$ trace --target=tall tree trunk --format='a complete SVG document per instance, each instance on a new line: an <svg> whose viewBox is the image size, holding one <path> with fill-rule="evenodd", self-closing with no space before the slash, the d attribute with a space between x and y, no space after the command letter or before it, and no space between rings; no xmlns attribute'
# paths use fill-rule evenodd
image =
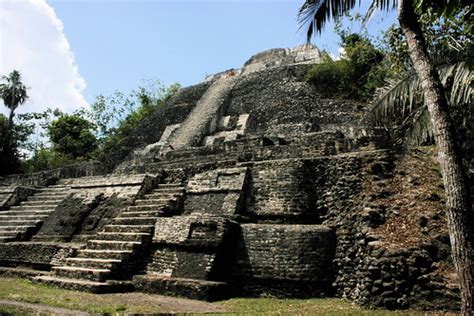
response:
<svg viewBox="0 0 474 316"><path fill-rule="evenodd" d="M10 110L8 125L8 129L10 132L13 126L14 110L16 109L12 108Z"/></svg>
<svg viewBox="0 0 474 316"><path fill-rule="evenodd" d="M473 315L473 307L474 241L474 225L468 180L463 168L459 147L454 127L449 112L447 100L438 74L428 54L424 37L412 5L413 1L409 0L398 0L398 18L402 29L406 36L410 56L417 74L421 81L425 101L430 115L438 151L438 159L442 170L447 200L446 204L447 210L448 228L452 250L452 258L459 278L461 295L461 315Z"/></svg>

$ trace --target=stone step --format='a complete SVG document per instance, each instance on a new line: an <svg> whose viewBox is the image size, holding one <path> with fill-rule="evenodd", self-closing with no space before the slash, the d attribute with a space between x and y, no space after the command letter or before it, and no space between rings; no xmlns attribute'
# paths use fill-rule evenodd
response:
<svg viewBox="0 0 474 316"><path fill-rule="evenodd" d="M54 199L60 196L64 196L68 195L68 194L73 191L39 191L41 192L37 192L30 196L39 196L44 197L51 196L52 199Z"/></svg>
<svg viewBox="0 0 474 316"><path fill-rule="evenodd" d="M165 207L166 206L154 205L135 205L127 207L127 211L132 211L130 212L137 211L141 211L139 212L148 211L159 211L164 209Z"/></svg>
<svg viewBox="0 0 474 316"><path fill-rule="evenodd" d="M92 259L90 258L105 259L125 260L129 257L133 255L133 251L129 250L107 250L87 249L81 249L77 251L77 258L85 258Z"/></svg>
<svg viewBox="0 0 474 316"><path fill-rule="evenodd" d="M68 278L64 278L55 276L38 276L31 279L35 282L47 284L56 286L67 289L74 290L85 291L98 294L109 293L113 293L124 292L133 290L133 286L124 282L119 283L117 282L98 282L86 280L81 280Z"/></svg>
<svg viewBox="0 0 474 316"><path fill-rule="evenodd" d="M118 218L114 218L113 220L113 224L116 225L154 225L156 221L156 217L122 217Z"/></svg>
<svg viewBox="0 0 474 316"><path fill-rule="evenodd" d="M90 258L86 258L76 257L74 258L68 258L66 259L67 265L68 266L88 268L97 269L107 269L112 270L116 268L122 261L118 259L110 259Z"/></svg>
<svg viewBox="0 0 474 316"><path fill-rule="evenodd" d="M142 198L141 199L149 200L150 199L161 199L165 200L171 199L175 199L175 200L183 195L183 193L178 193L160 192L153 192L146 195Z"/></svg>
<svg viewBox="0 0 474 316"><path fill-rule="evenodd" d="M151 234L149 233L126 232L125 232L101 232L97 234L97 238L101 240L122 241L134 241L143 242L148 239L149 241L151 238Z"/></svg>
<svg viewBox="0 0 474 316"><path fill-rule="evenodd" d="M157 193L181 193L185 191L185 188L181 186L182 187L159 187L155 189L153 189L150 193L150 194Z"/></svg>
<svg viewBox="0 0 474 316"><path fill-rule="evenodd" d="M164 183L162 184L158 184L158 188L183 188L183 185L182 184L170 183Z"/></svg>
<svg viewBox="0 0 474 316"><path fill-rule="evenodd" d="M141 242L131 241L127 241L105 240L89 240L87 244L87 248L89 249L104 250L133 250L137 247L141 245Z"/></svg>
<svg viewBox="0 0 474 316"><path fill-rule="evenodd" d="M64 266L56 266L52 267L52 271L56 276L69 278L76 279L84 279L98 282L102 282L106 280L109 275L110 275L111 271L110 269L98 269L78 267Z"/></svg>
<svg viewBox="0 0 474 316"><path fill-rule="evenodd" d="M12 241L17 239L20 233L21 232L0 232L0 240L4 241Z"/></svg>
<svg viewBox="0 0 474 316"><path fill-rule="evenodd" d="M28 197L28 202L33 202L42 203L44 202L58 204L67 196L47 196L45 197L33 195L33 196Z"/></svg>
<svg viewBox="0 0 474 316"><path fill-rule="evenodd" d="M154 230L154 225L105 225L104 228L104 232L137 232L150 233Z"/></svg>
<svg viewBox="0 0 474 316"><path fill-rule="evenodd" d="M25 215L22 214L18 215L0 215L0 221L9 220L19 221L24 220L26 221L31 220L40 220L44 219L48 217L48 215L37 215L39 214L33 215Z"/></svg>
<svg viewBox="0 0 474 316"><path fill-rule="evenodd" d="M16 235L21 232L17 231L0 231L0 237L5 237L14 236L18 236Z"/></svg>
<svg viewBox="0 0 474 316"><path fill-rule="evenodd" d="M148 198L146 199L138 199L135 201L135 205L138 206L144 205L147 206L147 205L164 206L169 205L170 203L178 201L176 199L162 198Z"/></svg>
<svg viewBox="0 0 474 316"><path fill-rule="evenodd" d="M9 237L0 237L0 243L5 243L13 241L17 240L15 239L17 238Z"/></svg>
<svg viewBox="0 0 474 316"><path fill-rule="evenodd" d="M36 189L41 192L58 191L66 191L70 190L70 187L65 185L52 185L45 187Z"/></svg>
<svg viewBox="0 0 474 316"><path fill-rule="evenodd" d="M34 206L26 205L12 206L11 205L10 210L54 210L57 205L51 205L48 204L44 205L32 205Z"/></svg>
<svg viewBox="0 0 474 316"><path fill-rule="evenodd" d="M120 213L116 218L139 217L158 217L163 216L164 212L160 210L155 210L157 211L125 211Z"/></svg>
<svg viewBox="0 0 474 316"><path fill-rule="evenodd" d="M181 278L152 275L137 275L133 278L136 291L162 295L184 297L196 300L207 301L213 301L226 299L232 296L233 293L231 287L225 282Z"/></svg>
<svg viewBox="0 0 474 316"><path fill-rule="evenodd" d="M48 210L25 210L27 211L21 210L18 210L14 211L0 211L0 215L14 215L12 216L19 215L49 215L51 212Z"/></svg>
<svg viewBox="0 0 474 316"><path fill-rule="evenodd" d="M33 196L37 196L46 197L50 196L51 197L65 196L69 194L71 192L69 191L43 191L33 194Z"/></svg>
<svg viewBox="0 0 474 316"><path fill-rule="evenodd" d="M40 220L19 220L13 219L9 220L4 219L0 220L0 227L11 226L36 226L43 222Z"/></svg>
<svg viewBox="0 0 474 316"><path fill-rule="evenodd" d="M55 206L63 199L61 198L62 199L50 200L40 200L32 201L30 200L21 202L20 205L23 206L35 206L48 205Z"/></svg>
<svg viewBox="0 0 474 316"><path fill-rule="evenodd" d="M16 232L25 232L27 231L36 229L36 226L30 226L13 225L11 226L2 226L0 227L0 231L5 232L9 231Z"/></svg>

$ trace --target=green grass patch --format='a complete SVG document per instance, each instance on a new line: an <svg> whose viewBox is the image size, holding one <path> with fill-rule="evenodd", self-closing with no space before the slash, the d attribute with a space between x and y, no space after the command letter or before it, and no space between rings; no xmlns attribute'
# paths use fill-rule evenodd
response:
<svg viewBox="0 0 474 316"><path fill-rule="evenodd" d="M128 305L119 300L114 301L113 297L77 291L66 290L47 285L33 283L27 280L11 278L0 278L0 299L10 300L36 304L41 304L69 309L78 310L101 314L114 314L118 312L123 312L127 311L139 313L140 312L161 312L158 306L143 306L139 304Z"/></svg>
<svg viewBox="0 0 474 316"><path fill-rule="evenodd" d="M404 311L368 310L344 300L335 298L323 299L284 299L262 298L237 298L214 303L210 303L187 300L182 300L154 295L139 293L109 294L95 294L61 289L43 284L36 284L24 279L6 278L0 278L0 299L38 304L75 310L79 310L101 315L114 315L122 313L187 313L197 314L205 312L217 315L359 315L428 315L424 312ZM26 307L0 306L0 315L30 315L32 310ZM47 315L50 313L46 312L39 315ZM433 313L429 315L443 315Z"/></svg>
<svg viewBox="0 0 474 316"><path fill-rule="evenodd" d="M32 313L31 309L18 307L14 306L10 306L0 305L0 315L5 316L27 316L32 314ZM40 314L35 313L35 315L43 316L50 315L47 313L38 313Z"/></svg>
<svg viewBox="0 0 474 316"><path fill-rule="evenodd" d="M253 299L249 298L230 299L221 303L227 308L240 314L251 315L271 314L274 315L354 315L372 315L376 316L391 315L426 315L426 312L407 311L368 310L345 300L336 298L314 299L285 299L257 298Z"/></svg>

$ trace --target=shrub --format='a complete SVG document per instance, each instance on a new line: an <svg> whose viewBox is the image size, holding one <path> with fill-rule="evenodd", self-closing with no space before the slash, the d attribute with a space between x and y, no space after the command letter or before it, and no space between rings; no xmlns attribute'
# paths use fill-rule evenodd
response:
<svg viewBox="0 0 474 316"><path fill-rule="evenodd" d="M330 60L313 66L308 72L306 76L306 80L313 85L322 97L332 97L336 96L342 98L350 98L354 93L353 89L354 83L350 81L354 78L353 73L354 70L352 64L347 60L334 61Z"/></svg>
<svg viewBox="0 0 474 316"><path fill-rule="evenodd" d="M53 144L53 149L59 153L71 156L74 158L83 157L90 157L91 153L97 148L97 141L93 132L94 128L94 124L90 122L86 119L78 115L63 115L51 123L51 124L48 128L48 133Z"/></svg>
<svg viewBox="0 0 474 316"><path fill-rule="evenodd" d="M383 62L384 58L384 54L373 46L369 40L357 34L352 34L348 35L342 35L343 45L345 51L345 55L341 60L333 61L326 53L322 63L314 65L308 72L306 76L306 80L313 85L317 92L323 97L347 98L358 100L367 100L371 98L374 92L376 87L381 86L384 82L387 72L387 68Z"/></svg>

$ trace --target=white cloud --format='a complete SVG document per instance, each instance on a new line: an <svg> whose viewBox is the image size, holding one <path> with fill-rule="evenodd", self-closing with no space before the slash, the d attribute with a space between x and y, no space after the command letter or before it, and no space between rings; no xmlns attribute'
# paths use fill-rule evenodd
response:
<svg viewBox="0 0 474 316"><path fill-rule="evenodd" d="M346 57L346 53L344 48L343 47L339 47L338 49L338 53L337 54L329 53L329 54L331 58L332 59L336 61L338 60L345 59Z"/></svg>
<svg viewBox="0 0 474 316"><path fill-rule="evenodd" d="M82 106L88 106L87 102L83 95L86 84L85 80L80 74L72 51L64 32L62 23L51 6L47 4L46 0L0 0L0 75L6 75L14 69L18 70L21 74L25 85L30 88L28 92L30 98L18 109L18 113L36 111L41 111L49 107L58 108L66 112L70 112ZM8 111L0 101L0 111L4 113Z"/></svg>

